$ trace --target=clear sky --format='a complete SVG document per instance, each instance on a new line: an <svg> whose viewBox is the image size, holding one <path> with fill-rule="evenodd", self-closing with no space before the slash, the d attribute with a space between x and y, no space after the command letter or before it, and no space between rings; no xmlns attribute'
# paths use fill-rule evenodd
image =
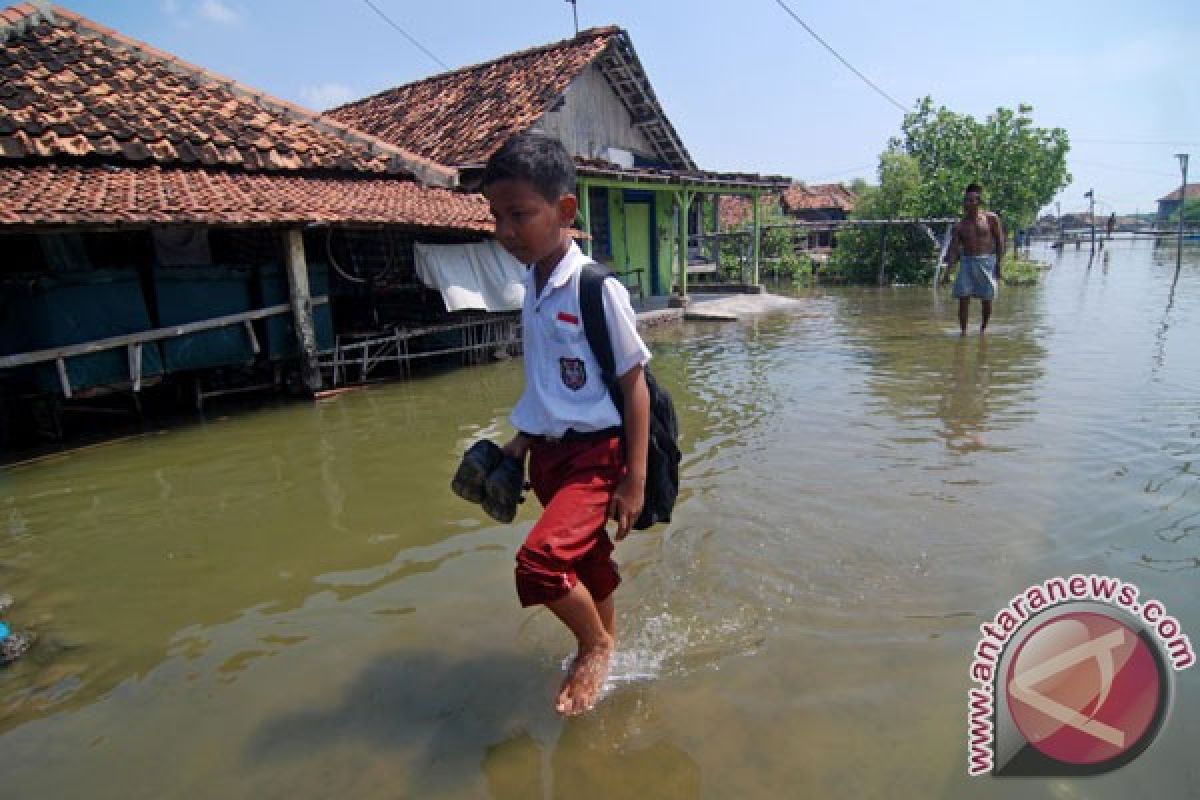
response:
<svg viewBox="0 0 1200 800"><path fill-rule="evenodd" d="M1155 200L1181 183L1176 152L1190 152L1189 182L1200 182L1200 4L1197 0L946 2L939 0L856 2L784 0L791 9L859 71L907 108L924 94L957 112L982 116L999 106L1033 105L1036 125L1065 127L1072 141L1069 165L1074 181L1060 196L1063 212L1086 209L1083 193L1094 186L1098 212L1152 210ZM899 129L902 112L844 67L773 0L577 0L580 28L617 23L627 30L660 100L699 166L708 169L784 174L809 182L873 180L879 152ZM66 7L190 61L280 97L320 109L444 71L482 61L573 35L572 6L563 0L371 0L378 8L437 59L431 58L360 0L73 0Z"/></svg>

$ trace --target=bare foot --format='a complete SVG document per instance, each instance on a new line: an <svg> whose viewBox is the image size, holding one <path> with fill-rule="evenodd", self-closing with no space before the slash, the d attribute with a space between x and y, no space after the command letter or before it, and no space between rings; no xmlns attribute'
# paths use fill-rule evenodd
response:
<svg viewBox="0 0 1200 800"><path fill-rule="evenodd" d="M612 645L602 645L579 651L571 666L556 701L556 711L566 716L576 716L591 710L595 706L608 675L613 652Z"/></svg>

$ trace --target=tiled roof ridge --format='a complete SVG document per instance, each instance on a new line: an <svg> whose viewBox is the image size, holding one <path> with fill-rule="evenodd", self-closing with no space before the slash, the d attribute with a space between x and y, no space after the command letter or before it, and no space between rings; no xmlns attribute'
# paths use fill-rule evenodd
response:
<svg viewBox="0 0 1200 800"><path fill-rule="evenodd" d="M506 62L528 57L579 44L605 36L616 36L626 33L620 26L608 25L585 29L572 37L555 42L531 47L517 52L509 53L478 63L464 66L407 82L343 104L327 110L331 113L350 106L359 106L373 99L402 91L417 85L431 83L456 77L466 73L481 70ZM598 51L593 61L602 54Z"/></svg>
<svg viewBox="0 0 1200 800"><path fill-rule="evenodd" d="M54 13L48 2L44 0L35 0L34 2L22 3L3 9L0 13L0 42L6 41L12 37L21 35L29 28L43 20L53 21Z"/></svg>
<svg viewBox="0 0 1200 800"><path fill-rule="evenodd" d="M359 143L370 152L389 156L393 165L412 173L423 183L444 187L457 186L457 171L379 138L338 122L310 109L273 96L228 77L190 62L60 6L53 6L43 1L34 3L25 3L0 12L0 18L10 22L6 29L0 29L0 41L6 40L14 31L18 36L41 21L72 27L82 35L93 35L109 46L121 47L161 62L168 70L185 73L203 82L217 83L236 95L252 99L269 110L299 118L325 133L331 134L345 141ZM21 19L11 20L9 14L23 12Z"/></svg>

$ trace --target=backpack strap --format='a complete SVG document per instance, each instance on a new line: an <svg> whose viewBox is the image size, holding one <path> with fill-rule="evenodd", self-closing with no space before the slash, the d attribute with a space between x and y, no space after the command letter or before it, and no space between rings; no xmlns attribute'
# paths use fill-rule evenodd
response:
<svg viewBox="0 0 1200 800"><path fill-rule="evenodd" d="M583 325L588 344L601 367L603 380L616 401L620 391L614 391L617 387L617 379L615 373L615 360L603 307L602 291L604 281L613 274L595 262L591 262L581 267L580 284L580 300Z"/></svg>

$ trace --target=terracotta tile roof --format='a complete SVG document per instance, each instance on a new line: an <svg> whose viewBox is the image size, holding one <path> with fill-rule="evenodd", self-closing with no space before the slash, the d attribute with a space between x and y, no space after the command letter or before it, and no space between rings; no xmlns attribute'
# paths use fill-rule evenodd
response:
<svg viewBox="0 0 1200 800"><path fill-rule="evenodd" d="M429 187L388 176L318 176L270 172L243 173L219 170L149 166L23 165L0 168L0 226L91 225L119 225L185 223L208 224L271 224L316 222L386 224L490 232L495 230L487 202L482 196Z"/></svg>
<svg viewBox="0 0 1200 800"><path fill-rule="evenodd" d="M793 212L803 210L837 209L847 212L854 210L856 198L853 192L839 184L822 184L807 186L796 184L784 192L782 201L785 212Z"/></svg>
<svg viewBox="0 0 1200 800"><path fill-rule="evenodd" d="M220 166L249 171L323 170L407 174L441 186L454 185L455 173L424 158L301 107L264 94L133 39L65 9L25 4L0 11L0 163L10 159L68 160L93 157L107 161Z"/></svg>
<svg viewBox="0 0 1200 800"><path fill-rule="evenodd" d="M746 196L728 195L721 195L718 208L720 220L720 226L722 230L727 230L751 223L753 219L753 211L752 198ZM777 207L779 202L779 194L763 194L760 198L760 217L773 207Z"/></svg>
<svg viewBox="0 0 1200 800"><path fill-rule="evenodd" d="M511 136L530 130L548 112L555 109L574 79L594 64L651 144L658 159L676 169L695 169L696 165L660 105L627 33L616 26L589 29L568 40L522 51L395 88L328 111L328 115L445 164L457 166L480 165Z"/></svg>
<svg viewBox="0 0 1200 800"><path fill-rule="evenodd" d="M1191 199L1200 198L1200 183L1189 183L1186 187L1186 198ZM1178 202L1180 198L1181 190L1178 188L1168 194L1158 199L1158 203L1167 202Z"/></svg>
<svg viewBox="0 0 1200 800"><path fill-rule="evenodd" d="M531 128L565 91L572 80L594 61L622 31L614 26L587 30L570 40L518 52L482 64L466 67L388 90L362 100L329 110L327 116L415 151L438 162L451 165L480 164L506 140Z"/></svg>
<svg viewBox="0 0 1200 800"><path fill-rule="evenodd" d="M446 186L457 182L457 172L310 111L257 92L64 10L26 3L0 12L0 226L139 225L169 223L268 224L317 222L402 225L487 232L493 225L485 198L421 185L410 178Z"/></svg>

